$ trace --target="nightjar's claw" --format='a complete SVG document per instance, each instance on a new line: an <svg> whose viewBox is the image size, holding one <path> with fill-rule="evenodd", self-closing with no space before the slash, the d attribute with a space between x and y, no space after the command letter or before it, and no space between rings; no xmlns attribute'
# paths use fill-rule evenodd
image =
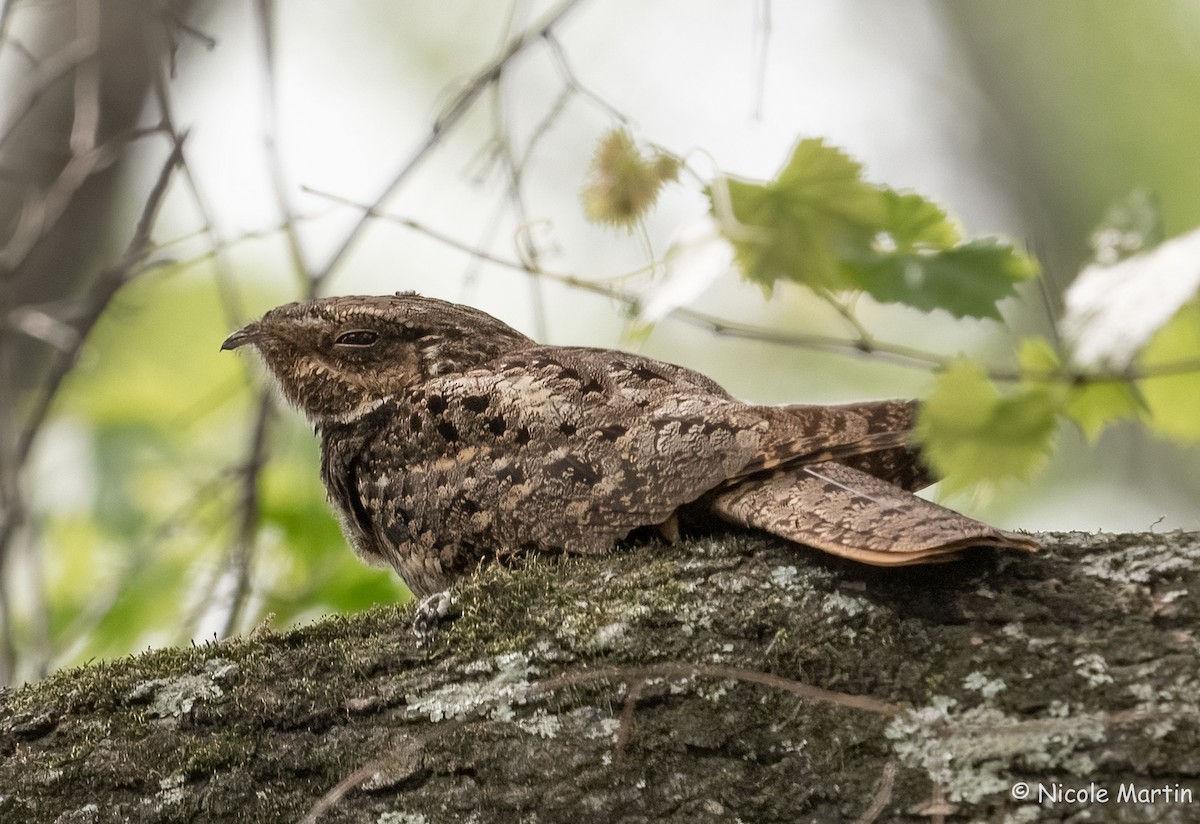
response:
<svg viewBox="0 0 1200 824"><path fill-rule="evenodd" d="M428 595L420 601L415 610L412 626L412 631L416 637L418 646L422 646L433 639L442 620L450 614L455 602L449 589Z"/></svg>

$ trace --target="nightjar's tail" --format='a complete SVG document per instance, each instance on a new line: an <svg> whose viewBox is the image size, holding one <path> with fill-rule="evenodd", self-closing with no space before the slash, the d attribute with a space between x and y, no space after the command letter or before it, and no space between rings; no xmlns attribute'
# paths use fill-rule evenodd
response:
<svg viewBox="0 0 1200 824"><path fill-rule="evenodd" d="M961 550L979 546L1008 548L1031 552L1039 547L1031 537L997 529L921 498L865 472L833 461L783 468L771 473L747 478L732 487L717 492L710 500L711 511L729 522L773 533L792 541L864 563L883 566L899 566L951 560Z"/></svg>

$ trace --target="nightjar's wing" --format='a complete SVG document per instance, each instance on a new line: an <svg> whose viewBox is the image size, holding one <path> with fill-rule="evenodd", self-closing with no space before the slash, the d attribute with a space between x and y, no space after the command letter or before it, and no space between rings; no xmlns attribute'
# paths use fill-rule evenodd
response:
<svg viewBox="0 0 1200 824"><path fill-rule="evenodd" d="M835 412L845 415L872 437L884 437L881 433L898 433L902 442L893 447L864 451L854 455L843 455L838 458L839 462L909 491L919 490L936 480L921 459L919 450L907 442L915 424L920 402L913 400L886 400L830 406L789 405L779 408L785 413L801 421L816 417L821 420Z"/></svg>
<svg viewBox="0 0 1200 824"><path fill-rule="evenodd" d="M341 473L365 512L378 513L376 518L360 520L369 548L392 559L410 587L422 592L437 588L451 574L488 557L512 557L535 552L600 552L638 528L665 523L681 505L691 503L732 478L760 470L776 457L847 455L878 447L863 427L845 426L842 412L831 426L802 427L734 400L708 379L677 366L605 350L532 347L498 358L485 368L433 379L380 407L373 415L388 416L375 442L364 445Z"/></svg>
<svg viewBox="0 0 1200 824"><path fill-rule="evenodd" d="M787 468L746 480L729 489L720 491L710 500L713 512L736 524L768 531L787 539L868 564L890 566L918 564L952 559L959 551L971 547L1002 547L1035 552L1038 543L1027 536L1000 530L923 499L863 471L833 462Z"/></svg>

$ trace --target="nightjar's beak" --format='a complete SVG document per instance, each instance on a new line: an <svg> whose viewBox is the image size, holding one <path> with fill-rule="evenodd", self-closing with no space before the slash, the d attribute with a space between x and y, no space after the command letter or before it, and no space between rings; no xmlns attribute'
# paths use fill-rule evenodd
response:
<svg viewBox="0 0 1200 824"><path fill-rule="evenodd" d="M255 343L259 338L261 330L258 323L252 323L231 335L224 341L221 347L221 351L236 349L247 344Z"/></svg>

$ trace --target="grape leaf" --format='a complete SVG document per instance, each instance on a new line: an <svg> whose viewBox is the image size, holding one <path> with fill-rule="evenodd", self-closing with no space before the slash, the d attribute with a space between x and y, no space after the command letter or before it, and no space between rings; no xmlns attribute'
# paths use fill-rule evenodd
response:
<svg viewBox="0 0 1200 824"><path fill-rule="evenodd" d="M996 303L1002 299L1015 295L1015 284L1038 273L1031 258L1015 253L1011 247L993 240L981 240L963 244L941 252L877 255L862 261L846 262L857 286L881 302L903 303L926 311L941 308L956 316L1001 319Z"/></svg>
<svg viewBox="0 0 1200 824"><path fill-rule="evenodd" d="M915 433L924 455L948 491L965 489L980 484L992 484L1008 478L1025 479L1049 454L1057 427L1058 402L1052 389L1043 385L1024 386L1003 396L978 363L959 358L938 375L934 389L922 405Z"/></svg>
<svg viewBox="0 0 1200 824"><path fill-rule="evenodd" d="M961 241L961 233L942 208L935 203L913 193L903 193L887 190L885 193L887 238L893 243L897 251L909 252L922 247L930 247L941 250L950 248Z"/></svg>
<svg viewBox="0 0 1200 824"><path fill-rule="evenodd" d="M1049 341L1042 337L1031 337L1022 339L1018 347L1017 357L1023 380L1027 382L1042 382L1062 376L1062 360Z"/></svg>
<svg viewBox="0 0 1200 824"><path fill-rule="evenodd" d="M903 193L863 180L861 164L818 139L800 140L787 164L773 181L757 182L728 178L717 179L709 189L712 211L735 250L744 277L769 289L779 280L795 282L822 292L864 291L881 302L903 303L927 311L940 308L959 316L999 318L996 302L1014 294L1015 284L1037 273L1033 260L995 239L962 243L959 229L938 205L914 193Z"/></svg>
<svg viewBox="0 0 1200 824"><path fill-rule="evenodd" d="M1196 365L1196 369L1144 378L1136 383L1149 409L1149 424L1151 428L1168 437L1184 442L1200 442L1200 405L1196 402L1200 395L1200 302L1195 300L1185 305L1156 333L1143 350L1139 359L1140 367L1152 373L1155 368L1191 362Z"/></svg>
<svg viewBox="0 0 1200 824"><path fill-rule="evenodd" d="M878 227L888 213L882 192L861 179L861 166L836 148L826 146L820 139L804 139L797 145L790 160L774 182L759 183L729 178L717 180L710 189L714 213L720 219L719 192L727 192L732 215L739 225L725 230L735 247L737 260L746 278L769 288L782 279L820 288L843 290L854 287L841 273L840 256L850 249L866 255Z"/></svg>
<svg viewBox="0 0 1200 824"><path fill-rule="evenodd" d="M1134 385L1124 381L1084 382L1070 389L1064 412L1077 423L1089 441L1095 441L1104 428L1118 419L1136 418L1145 406Z"/></svg>
<svg viewBox="0 0 1200 824"><path fill-rule="evenodd" d="M1021 342L1018 358L1025 384L1041 384L1055 393L1060 410L1077 424L1089 441L1095 441L1103 430L1115 420L1137 416L1143 406L1136 390L1130 382L1117 380L1068 380L1060 355L1045 338L1027 338Z"/></svg>

